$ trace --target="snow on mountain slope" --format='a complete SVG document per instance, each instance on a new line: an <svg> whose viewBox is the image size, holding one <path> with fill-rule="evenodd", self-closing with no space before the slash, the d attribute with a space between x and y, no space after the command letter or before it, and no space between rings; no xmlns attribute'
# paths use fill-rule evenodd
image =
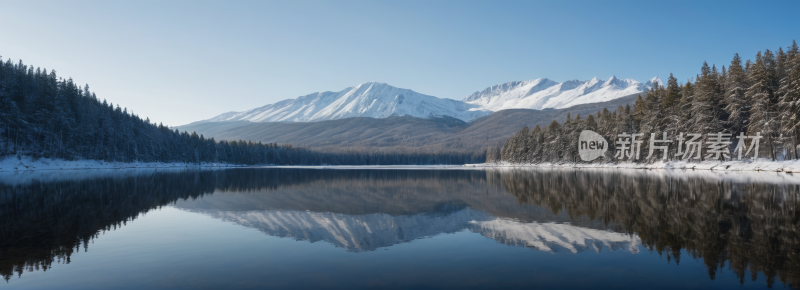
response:
<svg viewBox="0 0 800 290"><path fill-rule="evenodd" d="M511 82L490 87L466 97L463 101L444 99L418 93L411 90L393 87L384 83L368 82L336 92L319 92L241 112L228 112L200 122L244 121L259 122L299 122L329 120L353 117L362 117L383 118L393 115L407 115L424 118L432 116L448 116L467 121L504 109L529 109L564 108L576 105L608 101L643 92L657 83L664 84L658 76L644 83L630 79L619 79L613 76L609 80L605 81L594 78L588 81L572 80L560 83L544 78L532 80Z"/></svg>
<svg viewBox="0 0 800 290"><path fill-rule="evenodd" d="M491 113L481 109L476 105L468 104L457 100L443 99L418 93L411 90L393 87L383 83L368 82L336 92L328 92L314 93L293 99L289 99L243 112L229 112L204 121L205 122L236 121L244 120L255 122L296 121L294 122L328 120L352 117L365 117L382 118L394 115L408 115L425 118L432 116L450 116L467 121Z"/></svg>
<svg viewBox="0 0 800 290"><path fill-rule="evenodd" d="M544 109L549 108L560 109L582 104L601 102L613 100L622 97L643 92L652 87L655 82L663 84L660 78L656 77L643 84L631 79L618 79L613 75L609 80L605 81L594 78L588 81L569 80L561 84L545 78L526 81L511 82L490 87L480 92L476 92L464 99L466 103L476 105L483 110L495 111L518 108L531 109Z"/></svg>
<svg viewBox="0 0 800 290"><path fill-rule="evenodd" d="M574 253L590 250L598 252L605 247L611 250L626 249L635 255L641 242L638 237L625 234L550 222L541 222L526 223L496 217L482 211L467 208L447 214L421 213L423 214L394 216L383 213L360 215L350 215L338 213L282 210L248 211L233 211L211 210L189 211L202 213L220 219L256 229L268 235L292 238L311 242L324 241L351 252L363 252L440 234L457 232L466 229L510 246L524 246L552 253L564 250Z"/></svg>
<svg viewBox="0 0 800 290"><path fill-rule="evenodd" d="M666 86L666 82L665 84L660 78L656 76L657 77L652 78L645 83L644 85L649 88L653 87L654 85L654 83L658 83L660 87L661 86Z"/></svg>

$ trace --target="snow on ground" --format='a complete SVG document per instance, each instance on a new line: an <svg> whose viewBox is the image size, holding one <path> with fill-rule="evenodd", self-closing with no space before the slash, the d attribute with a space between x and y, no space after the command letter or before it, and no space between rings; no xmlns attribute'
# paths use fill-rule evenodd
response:
<svg viewBox="0 0 800 290"><path fill-rule="evenodd" d="M203 163L199 164L191 163L137 162L110 162L98 160L78 160L72 161L60 159L43 158L35 159L29 156L10 156L0 160L0 172L15 171L40 170L82 169L109 169L132 168L155 168L178 167L229 167L234 165L211 163Z"/></svg>
<svg viewBox="0 0 800 290"><path fill-rule="evenodd" d="M108 162L96 160L80 160L70 161L59 159L42 158L34 160L31 156L22 156L18 159L15 155L0 160L0 184L11 185L21 185L28 184L34 181L43 182L50 182L68 180L78 180L102 177L119 178L170 171L178 171L190 169L201 169L205 170L238 167L242 167L238 165L207 163L198 164L154 162L150 163L138 162L131 163L119 162Z"/></svg>
<svg viewBox="0 0 800 290"><path fill-rule="evenodd" d="M640 176L645 175L655 178L668 178L679 179L700 178L709 180L730 181L740 183L791 184L800 184L800 164L799 160L775 161L760 159L756 161L710 162L712 161L700 162L672 161L647 164L623 163L601 163L579 164L571 163L555 164L551 163L535 164L516 164L507 162L479 164L467 164L462 166L469 168L495 170L565 170L584 169L604 171L613 171L617 173Z"/></svg>
<svg viewBox="0 0 800 290"><path fill-rule="evenodd" d="M627 162L615 163L541 163L537 164L527 163L514 163L506 162L475 164L468 164L462 165L468 167L499 168L508 167L512 168L517 167L559 167L582 168L612 168L635 169L676 169L699 170L728 171L760 171L775 172L800 173L800 160L771 161L767 159L760 159L753 161L704 161L700 162L678 161L659 162L643 164Z"/></svg>

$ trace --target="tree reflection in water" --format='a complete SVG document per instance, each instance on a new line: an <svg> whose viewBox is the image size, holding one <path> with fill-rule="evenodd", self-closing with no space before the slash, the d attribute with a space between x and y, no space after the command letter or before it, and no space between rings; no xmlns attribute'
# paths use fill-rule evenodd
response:
<svg viewBox="0 0 800 290"><path fill-rule="evenodd" d="M701 258L705 264L710 278L714 279L718 270L725 267L726 261L743 283L748 269L753 281L761 271L766 277L770 288L776 277L785 284L800 285L800 242L798 218L798 183L793 178L773 173L751 174L723 174L704 172L664 171L586 170L528 170L489 174L491 181L500 181L508 192L516 196L519 202L547 206L554 212L565 210L572 217L583 216L617 224L616 231L638 235L646 247L680 264L681 250L688 252L694 259Z"/></svg>
<svg viewBox="0 0 800 290"><path fill-rule="evenodd" d="M324 170L302 169L233 169L229 170L105 171L78 177L68 174L62 178L48 178L15 174L0 176L0 272L6 280L25 271L46 270L54 263L69 263L71 255L82 248L85 252L89 242L103 232L121 227L142 213L170 204L192 211L202 211L211 208L226 210L309 211L330 215L377 215L381 218L443 213L469 207L470 218L494 217L521 223L554 221L584 228L615 231L633 235L646 247L672 262L680 263L682 251L705 263L710 279L726 267L734 271L743 284L749 273L753 281L762 272L770 286L777 280L792 285L800 285L800 241L797 209L800 178L774 173L745 174L673 171L579 170L574 169L473 171L455 170ZM464 223L464 227L488 236L492 223ZM491 237L511 246L520 242L492 233ZM459 228L448 227L440 231L455 231ZM505 221L493 225L508 226ZM424 234L436 229L426 228Z"/></svg>

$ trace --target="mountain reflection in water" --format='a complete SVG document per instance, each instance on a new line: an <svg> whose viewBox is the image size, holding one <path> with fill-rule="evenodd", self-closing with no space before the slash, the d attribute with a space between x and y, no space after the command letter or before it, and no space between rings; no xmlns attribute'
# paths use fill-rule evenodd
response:
<svg viewBox="0 0 800 290"><path fill-rule="evenodd" d="M800 178L775 173L745 174L706 172L550 169L546 170L379 170L363 169L341 170L252 168L221 170L137 170L12 173L0 174L0 274L7 280L26 271L47 270L54 263L69 263L73 252L83 249L100 233L121 227L141 214L163 206L171 206L256 229L268 235L313 242L323 241L352 252L365 252L440 234L469 230L507 245L528 247L540 251L570 253L622 249L635 254L643 247L679 264L682 252L703 261L711 279L724 268L733 271L742 283L762 274L770 287L777 280L792 286L800 284L800 241L797 209Z"/></svg>

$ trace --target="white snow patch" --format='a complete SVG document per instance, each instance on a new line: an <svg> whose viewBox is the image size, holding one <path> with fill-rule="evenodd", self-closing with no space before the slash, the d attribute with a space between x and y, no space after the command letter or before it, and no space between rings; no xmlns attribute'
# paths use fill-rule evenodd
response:
<svg viewBox="0 0 800 290"><path fill-rule="evenodd" d="M607 80L601 80L596 77L587 81L572 80L560 83L544 78L532 80L511 82L490 87L471 95L460 101L421 94L411 90L398 88L383 83L369 82L350 87L338 92L318 92L241 112L228 112L200 122L246 121L257 122L302 122L328 120L355 117L385 118L394 115L407 115L424 118L431 116L448 116L467 121L504 109L528 109L565 108L582 104L610 101L619 98L643 92L652 87L654 83L664 84L657 76L644 84L632 79L619 79L613 76Z"/></svg>
<svg viewBox="0 0 800 290"><path fill-rule="evenodd" d="M99 160L68 160L53 158L42 158L34 159L30 156L18 156L12 155L0 160L0 171L15 171L38 170L84 169L109 169L132 168L154 168L177 167L218 167L241 166L239 165L232 165L221 163L186 163L176 162L172 163L158 162L111 162Z"/></svg>
<svg viewBox="0 0 800 290"><path fill-rule="evenodd" d="M329 120L353 117L362 117L383 118L395 115L409 115L426 119L429 115L448 116L468 121L492 113L481 109L478 106L450 99L443 99L432 96L421 94L411 90L393 87L384 83L372 82L367 82L336 92L320 92L285 100L242 112L229 112L200 122L244 121L261 122L300 122Z"/></svg>
<svg viewBox="0 0 800 290"><path fill-rule="evenodd" d="M800 160L773 161L761 158L754 161L706 161L700 162L678 161L659 162L644 164L626 162L614 163L542 163L538 164L501 162L495 163L473 164L465 164L464 167L477 168L511 169L560 168L596 169L644 169L655 174L663 174L687 176L698 176L727 179L732 178L741 180L745 179L750 182L787 183L800 184L800 174L795 174L800 172Z"/></svg>
<svg viewBox="0 0 800 290"><path fill-rule="evenodd" d="M464 102L479 106L482 110L497 111L507 109L545 109L549 108L560 109L582 104L604 102L643 92L652 87L654 82L663 83L658 76L643 84L633 79L619 79L613 76L606 81L601 80L596 77L588 81L571 80L562 83L558 83L547 79L538 79L526 81L511 82L490 87L481 92L477 92L465 98Z"/></svg>

